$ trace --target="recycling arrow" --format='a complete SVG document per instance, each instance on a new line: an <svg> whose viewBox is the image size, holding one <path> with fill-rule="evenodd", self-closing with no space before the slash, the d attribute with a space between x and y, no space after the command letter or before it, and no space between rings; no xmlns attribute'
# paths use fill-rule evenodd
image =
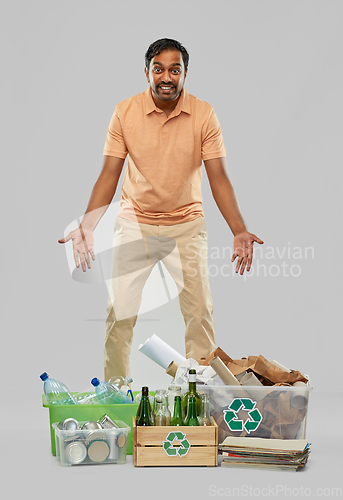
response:
<svg viewBox="0 0 343 500"><path fill-rule="evenodd" d="M251 432L256 430L260 424L262 420L262 416L259 410L255 408L256 402L248 398L235 398L231 403L228 410L224 410L224 419L228 426L230 430L235 431L243 431L243 426L249 435ZM243 420L238 419L237 412L241 410L241 409L248 412L248 416L247 420L243 424Z"/></svg>
<svg viewBox="0 0 343 500"><path fill-rule="evenodd" d="M179 455L180 457L185 456L188 452L191 446L190 442L186 438L186 434L179 432L170 432L163 443L163 448L165 452L166 452L168 456L174 456ZM173 446L174 439L180 442L180 446L177 448Z"/></svg>

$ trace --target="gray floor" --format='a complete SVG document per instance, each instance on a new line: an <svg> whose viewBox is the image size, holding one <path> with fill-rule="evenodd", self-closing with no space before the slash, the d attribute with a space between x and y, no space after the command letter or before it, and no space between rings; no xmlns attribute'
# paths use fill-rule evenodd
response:
<svg viewBox="0 0 343 500"><path fill-rule="evenodd" d="M151 490L153 498L173 499L191 497L197 499L216 497L246 498L271 497L283 498L312 497L338 498L343 496L343 492L341 448L343 435L340 420L343 408L343 394L318 393L312 391L307 424L307 439L312 443L309 461L303 470L295 473L259 470L194 467L163 467L137 468L133 466L132 456L128 456L126 465L100 465L65 467L60 466L56 458L51 455L48 419L48 410L41 408L41 412L46 412L45 427L34 429L1 431L1 454L3 482L8 483L11 494L10 498L25 498L26 493L33 493L36 499L45 498L49 499L66 498L96 498L100 500L120 497L126 493L128 498L138 498L145 488Z"/></svg>

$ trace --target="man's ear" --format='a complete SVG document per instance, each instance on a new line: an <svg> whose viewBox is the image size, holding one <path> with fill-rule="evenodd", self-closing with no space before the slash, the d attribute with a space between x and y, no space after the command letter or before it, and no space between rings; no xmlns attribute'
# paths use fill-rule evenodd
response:
<svg viewBox="0 0 343 500"><path fill-rule="evenodd" d="M150 82L149 77L149 73L146 67L144 69L145 74L147 78L148 82Z"/></svg>

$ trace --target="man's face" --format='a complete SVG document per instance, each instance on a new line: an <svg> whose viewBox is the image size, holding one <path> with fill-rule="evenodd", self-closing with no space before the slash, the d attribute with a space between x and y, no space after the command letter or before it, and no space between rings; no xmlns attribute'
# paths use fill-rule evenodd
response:
<svg viewBox="0 0 343 500"><path fill-rule="evenodd" d="M172 101L178 98L182 90L187 72L185 69L181 52L177 50L164 50L158 55L154 56L150 62L149 72L145 67L145 73L150 84L153 96L154 96L163 101Z"/></svg>

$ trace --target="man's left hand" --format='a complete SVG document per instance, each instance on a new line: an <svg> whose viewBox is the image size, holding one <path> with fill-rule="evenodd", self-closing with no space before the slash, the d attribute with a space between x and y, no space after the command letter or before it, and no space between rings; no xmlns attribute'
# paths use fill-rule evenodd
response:
<svg viewBox="0 0 343 500"><path fill-rule="evenodd" d="M252 262L253 254L253 243L256 242L260 244L265 243L255 235L246 231L235 235L234 240L234 250L231 261L233 263L237 257L237 263L236 267L235 272L238 273L240 268L240 273L242 276L246 268L247 272L250 270Z"/></svg>

